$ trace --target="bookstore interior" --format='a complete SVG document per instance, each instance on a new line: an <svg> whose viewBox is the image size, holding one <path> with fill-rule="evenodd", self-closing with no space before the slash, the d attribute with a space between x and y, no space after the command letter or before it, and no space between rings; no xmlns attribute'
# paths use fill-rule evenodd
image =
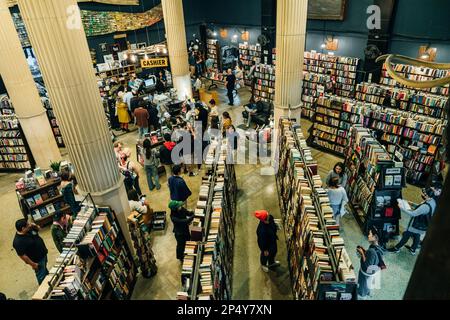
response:
<svg viewBox="0 0 450 320"><path fill-rule="evenodd" d="M363 0L282 0L219 1L193 0L0 0L0 198L2 222L0 226L0 299L25 300L369 300L450 299L446 267L450 258L447 173L450 69L449 1Z"/></svg>

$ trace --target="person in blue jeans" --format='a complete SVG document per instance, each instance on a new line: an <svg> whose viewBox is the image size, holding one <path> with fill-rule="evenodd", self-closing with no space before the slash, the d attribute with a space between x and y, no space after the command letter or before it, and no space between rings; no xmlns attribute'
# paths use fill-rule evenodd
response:
<svg viewBox="0 0 450 320"><path fill-rule="evenodd" d="M16 251L17 255L27 264L30 265L35 272L38 283L40 285L49 273L47 269L47 257L48 251L43 240L37 232L41 229L37 225L29 223L24 218L16 221L15 225L17 231L13 241L13 247Z"/></svg>
<svg viewBox="0 0 450 320"><path fill-rule="evenodd" d="M159 156L157 150L151 148L151 140L147 139L143 141L144 153L145 151L144 158L144 166L147 178L148 185L150 190L151 191L155 189L160 190L161 186L159 182L159 178L158 169L160 165Z"/></svg>

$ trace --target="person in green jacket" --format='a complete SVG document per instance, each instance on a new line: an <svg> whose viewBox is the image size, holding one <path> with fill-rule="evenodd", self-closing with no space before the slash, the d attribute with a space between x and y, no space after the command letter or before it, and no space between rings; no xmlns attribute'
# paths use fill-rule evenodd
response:
<svg viewBox="0 0 450 320"><path fill-rule="evenodd" d="M53 240L57 249L60 253L63 251L63 241L66 237L69 231L70 227L70 216L67 216L65 213L61 212L57 212L54 216L54 220L52 225L51 228L51 232Z"/></svg>

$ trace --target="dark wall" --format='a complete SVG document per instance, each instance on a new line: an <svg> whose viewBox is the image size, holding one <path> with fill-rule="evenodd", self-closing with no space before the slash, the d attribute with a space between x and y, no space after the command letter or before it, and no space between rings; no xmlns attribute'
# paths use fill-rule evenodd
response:
<svg viewBox="0 0 450 320"><path fill-rule="evenodd" d="M395 21L393 33L393 39L391 42L391 52L414 57L418 55L419 46L426 45L437 48L436 62L450 62L450 24L449 19L450 5L450 1L446 0L434 0L430 1L412 0L398 0L398 9Z"/></svg>
<svg viewBox="0 0 450 320"><path fill-rule="evenodd" d="M227 25L253 26L257 27L261 27L261 0L228 0L224 1L220 0L198 0L201 4L202 19L207 22L213 22L218 24Z"/></svg>

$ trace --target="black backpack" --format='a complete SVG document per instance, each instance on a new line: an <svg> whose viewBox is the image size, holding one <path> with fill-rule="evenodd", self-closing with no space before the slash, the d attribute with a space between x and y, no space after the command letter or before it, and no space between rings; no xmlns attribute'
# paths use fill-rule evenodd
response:
<svg viewBox="0 0 450 320"><path fill-rule="evenodd" d="M428 206L429 208L429 213L418 216L414 218L412 225L412 227L418 230L423 231L427 231L429 225L432 217L433 211L431 205L425 202L424 204Z"/></svg>

